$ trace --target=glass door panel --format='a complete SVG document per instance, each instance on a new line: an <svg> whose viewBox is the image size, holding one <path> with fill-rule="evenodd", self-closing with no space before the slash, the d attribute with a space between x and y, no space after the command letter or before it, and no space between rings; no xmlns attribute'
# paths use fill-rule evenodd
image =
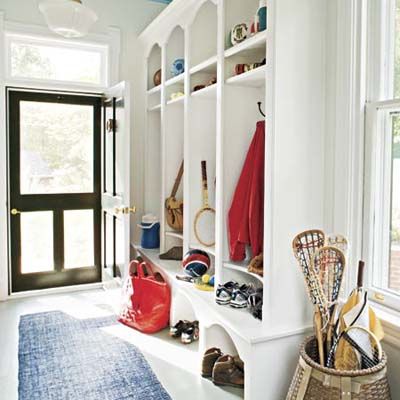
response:
<svg viewBox="0 0 400 400"><path fill-rule="evenodd" d="M54 253L53 249L54 245L53 240L53 212L49 211L44 211L40 212L28 212L21 214L21 270L22 274L42 272L50 271L54 270Z"/></svg>
<svg viewBox="0 0 400 400"><path fill-rule="evenodd" d="M93 245L94 241L94 225L93 210L71 210L69 211L64 211L64 268L68 269L86 267L94 267L94 249Z"/></svg>
<svg viewBox="0 0 400 400"><path fill-rule="evenodd" d="M26 101L20 101L20 174L21 194L70 193L89 193L94 191L93 152L93 106Z"/></svg>

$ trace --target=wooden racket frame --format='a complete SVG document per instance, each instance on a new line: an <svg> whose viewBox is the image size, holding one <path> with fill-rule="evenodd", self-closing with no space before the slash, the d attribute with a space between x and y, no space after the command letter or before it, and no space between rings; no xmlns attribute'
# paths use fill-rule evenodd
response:
<svg viewBox="0 0 400 400"><path fill-rule="evenodd" d="M199 243L207 247L211 247L215 245L215 240L211 243L204 242L200 236L197 227L198 222L201 216L205 212L211 212L215 214L216 212L209 204L208 192L207 171L207 165L205 160L201 161L202 183L202 200L203 202L202 207L196 214L194 221L194 233Z"/></svg>
<svg viewBox="0 0 400 400"><path fill-rule="evenodd" d="M329 319L328 303L321 286L319 278L315 273L313 266L313 259L316 252L325 245L325 232L315 229L305 231L297 235L293 240L292 245L293 251L304 276L307 290L309 297L315 309L314 316L314 320L315 332L318 344L319 360L321 365L325 365L325 358L323 334L323 326L327 324Z"/></svg>
<svg viewBox="0 0 400 400"><path fill-rule="evenodd" d="M362 331L368 334L375 344L375 346L371 343L371 346L376 347L378 351L378 363L382 360L383 356L383 350L381 342L379 340L374 333L365 327L364 326L356 325L352 325L343 330L339 337L338 337L336 342L335 345L334 351L336 351L339 344L340 340L346 340L344 337L347 333L353 330L357 329Z"/></svg>

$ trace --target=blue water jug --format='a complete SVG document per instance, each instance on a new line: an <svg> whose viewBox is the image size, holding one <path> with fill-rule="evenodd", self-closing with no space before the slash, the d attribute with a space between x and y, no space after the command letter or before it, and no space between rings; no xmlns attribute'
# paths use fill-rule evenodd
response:
<svg viewBox="0 0 400 400"><path fill-rule="evenodd" d="M154 249L160 247L160 224L157 217L151 215L145 215L142 219L142 223L138 225L142 230L141 243L141 247L147 249Z"/></svg>

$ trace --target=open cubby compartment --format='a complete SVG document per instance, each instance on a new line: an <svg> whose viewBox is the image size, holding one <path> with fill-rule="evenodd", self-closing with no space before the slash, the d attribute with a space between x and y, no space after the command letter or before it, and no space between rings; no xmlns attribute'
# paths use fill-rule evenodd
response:
<svg viewBox="0 0 400 400"><path fill-rule="evenodd" d="M165 91L167 104L168 105L174 104L181 105L183 110L184 96L184 82L183 80L179 82L165 87ZM183 93L183 96L173 98L172 95L179 93ZM182 122L183 120L183 115L182 117Z"/></svg>
<svg viewBox="0 0 400 400"><path fill-rule="evenodd" d="M224 355L238 356L244 361L241 349L239 349L230 335L227 331L222 325L216 324L212 324L204 328L202 334L202 342L201 349L205 351L211 348L219 348ZM239 397L244 397L244 390L240 388L237 388L221 386L221 390L228 392ZM245 366L246 369L246 363Z"/></svg>
<svg viewBox="0 0 400 400"><path fill-rule="evenodd" d="M154 92L154 88L156 88L156 85L154 83L154 76L157 71L161 69L161 48L158 44L154 44L154 45L151 50L148 57L147 68L147 75L148 79L147 86L148 90Z"/></svg>
<svg viewBox="0 0 400 400"><path fill-rule="evenodd" d="M266 41L259 41L255 47L249 48L234 54L226 56L225 61L225 78L228 79L235 76L239 76L235 70L236 65L241 64L247 64L262 63L266 58ZM254 69L243 73L239 75L242 75L254 71ZM265 75L261 77L265 82ZM258 66L257 68L262 68L262 66Z"/></svg>
<svg viewBox="0 0 400 400"><path fill-rule="evenodd" d="M193 321L198 320L195 310L193 306L192 301L186 292L178 287L175 287L173 290L171 302L170 323L171 326L175 325L179 320L184 320Z"/></svg>
<svg viewBox="0 0 400 400"><path fill-rule="evenodd" d="M188 199L184 199L189 202L188 229L190 229L189 236L189 245L193 248L200 248L215 255L215 247L206 247L199 243L194 232L194 222L197 212L201 209L203 204L202 189L202 182L201 161L205 160L207 162L208 194L210 206L215 208L215 196L216 148L216 102L210 99L191 97L189 104L189 125L187 133L189 152L187 162L189 177L188 181L190 186L186 192ZM215 232L215 225L208 228Z"/></svg>
<svg viewBox="0 0 400 400"><path fill-rule="evenodd" d="M209 0L202 4L198 10L190 27L190 36L191 40L190 47L190 62L192 67L202 63L211 58L216 57L217 51L218 14L217 10L217 6L213 1Z"/></svg>
<svg viewBox="0 0 400 400"><path fill-rule="evenodd" d="M145 161L145 193L144 195L145 213L151 213L159 217L160 217L161 182L161 159L159 155L161 154L161 112L148 112L147 119L146 150Z"/></svg>
<svg viewBox="0 0 400 400"><path fill-rule="evenodd" d="M250 28L252 24L255 20L256 15L259 8L259 0L225 0L225 48L228 49L233 46L231 42L231 32L234 27L239 24L246 23L248 30L247 38L250 38Z"/></svg>
<svg viewBox="0 0 400 400"><path fill-rule="evenodd" d="M165 138L164 142L165 150L164 149L165 154L164 177L165 181L163 199L168 198L171 194L178 172L184 157L184 111L183 107L172 106L168 106L165 111ZM165 251L174 246L182 246L183 234L182 232L178 232L169 227L165 220L164 229L164 245L162 251ZM176 195L176 200L183 200L183 195L184 178L183 176Z"/></svg>
<svg viewBox="0 0 400 400"><path fill-rule="evenodd" d="M263 286L263 277L253 273L248 272L247 268L250 261L246 260L246 261L238 263L230 262L224 262L222 272L221 278L221 282L224 283L233 280L241 284L252 284L253 286L258 288Z"/></svg>
<svg viewBox="0 0 400 400"><path fill-rule="evenodd" d="M225 115L229 115L224 124L223 143L224 162L223 175L223 208L222 213L225 222L224 224L222 250L222 254L225 278L229 271L237 273L247 274L247 267L253 255L252 255L249 247L247 250L247 255L246 259L238 263L232 263L230 259L228 236L228 215L236 188L243 168L247 153L255 132L257 122L264 119L259 112L257 102L261 102L265 105L265 88L237 87L227 85L225 88L223 102ZM262 281L258 276L253 276L251 279Z"/></svg>
<svg viewBox="0 0 400 400"><path fill-rule="evenodd" d="M147 106L149 111L153 111L159 109L157 108L161 108L161 91L156 91L158 92L151 92L147 94Z"/></svg>
<svg viewBox="0 0 400 400"><path fill-rule="evenodd" d="M168 39L166 46L166 81L177 76L172 72L172 67L174 62L179 59L184 59L185 51L185 45L184 41L185 39L184 29L180 26L176 26L171 33Z"/></svg>
<svg viewBox="0 0 400 400"><path fill-rule="evenodd" d="M231 41L231 31L236 25L244 23L247 27L247 37L245 41L250 39L257 34L251 34L251 25L254 23L259 6L259 0L248 0L244 1L240 0L226 0L225 13L225 49L228 49L234 46ZM237 46L238 44L234 45Z"/></svg>
<svg viewBox="0 0 400 400"><path fill-rule="evenodd" d="M211 81L212 79L216 78L217 74L216 68L216 64L209 67L204 70L202 70L191 75L190 84L191 85L190 89L193 96L206 97L216 98L216 84L212 84ZM199 85L204 85L205 87L201 89L195 91L194 88Z"/></svg>

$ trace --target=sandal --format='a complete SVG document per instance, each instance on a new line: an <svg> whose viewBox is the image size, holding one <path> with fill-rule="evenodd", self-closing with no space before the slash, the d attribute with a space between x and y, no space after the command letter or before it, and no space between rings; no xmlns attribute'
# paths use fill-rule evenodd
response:
<svg viewBox="0 0 400 400"><path fill-rule="evenodd" d="M189 323L184 331L182 332L181 337L181 342L184 344L189 344L199 339L199 324L198 320L193 322Z"/></svg>
<svg viewBox="0 0 400 400"><path fill-rule="evenodd" d="M169 332L170 336L176 338L181 336L183 331L189 326L190 322L186 320L179 320L174 326L170 327L170 331Z"/></svg>

